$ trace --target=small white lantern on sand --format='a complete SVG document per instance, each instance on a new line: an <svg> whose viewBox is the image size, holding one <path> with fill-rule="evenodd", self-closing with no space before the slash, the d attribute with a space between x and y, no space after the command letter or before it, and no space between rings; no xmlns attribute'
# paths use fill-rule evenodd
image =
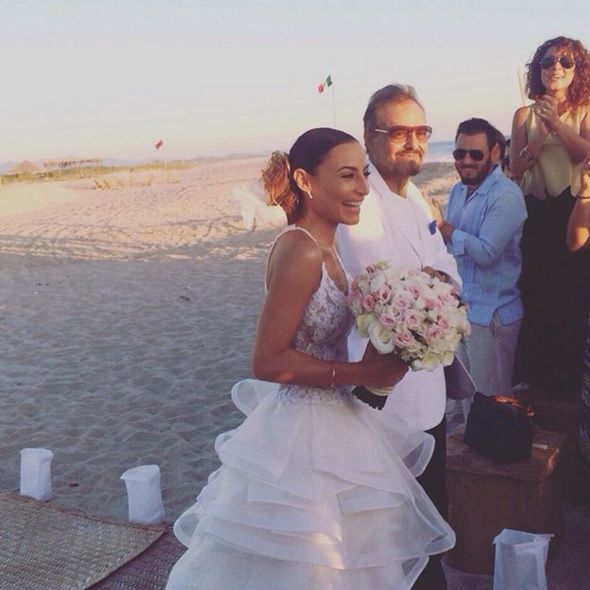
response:
<svg viewBox="0 0 590 590"><path fill-rule="evenodd" d="M548 590L545 568L548 554L549 544L553 534L539 534L509 529L504 529L494 538L495 552L495 560L493 586L493 590Z"/></svg>
<svg viewBox="0 0 590 590"><path fill-rule="evenodd" d="M51 450L42 448L25 448L20 451L21 458L20 475L20 494L24 496L28 496L38 500L48 500L52 498L51 470L51 462L54 456Z"/></svg>
<svg viewBox="0 0 590 590"><path fill-rule="evenodd" d="M125 481L128 497L128 501L129 521L134 523L152 525L161 523L164 519L164 509L161 496L160 483L160 471L158 465L143 465L128 470L122 474L121 479Z"/></svg>

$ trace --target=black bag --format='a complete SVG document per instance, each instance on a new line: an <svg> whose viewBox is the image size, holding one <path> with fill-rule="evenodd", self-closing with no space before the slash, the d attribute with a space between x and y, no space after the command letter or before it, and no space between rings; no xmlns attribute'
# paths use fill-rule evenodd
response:
<svg viewBox="0 0 590 590"><path fill-rule="evenodd" d="M531 454L534 429L532 407L524 405L514 398L502 396L487 396L476 392L466 424L464 439L464 443L486 457L497 463L506 463L523 460L529 458Z"/></svg>

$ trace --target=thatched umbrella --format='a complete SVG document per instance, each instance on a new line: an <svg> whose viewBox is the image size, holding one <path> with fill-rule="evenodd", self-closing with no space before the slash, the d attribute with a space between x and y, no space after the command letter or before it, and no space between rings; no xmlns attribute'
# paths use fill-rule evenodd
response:
<svg viewBox="0 0 590 590"><path fill-rule="evenodd" d="M24 160L18 164L13 167L10 171L11 174L34 173L40 169L32 162L27 160Z"/></svg>

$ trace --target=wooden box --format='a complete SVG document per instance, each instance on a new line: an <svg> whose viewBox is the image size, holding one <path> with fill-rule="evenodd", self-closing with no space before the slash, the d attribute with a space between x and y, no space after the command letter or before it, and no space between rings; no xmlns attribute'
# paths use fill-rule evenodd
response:
<svg viewBox="0 0 590 590"><path fill-rule="evenodd" d="M566 434L539 430L534 437L534 445L547 445L547 448L533 448L532 455L528 460L502 465L497 465L478 454L462 442L463 432L457 433L448 438L446 474L449 499L449 522L457 536L456 547L448 553L448 561L451 566L464 572L480 574L493 574L494 552L493 540L504 528L508 528L536 533L554 533L559 536L563 529L563 512L564 496L561 460Z"/></svg>
<svg viewBox="0 0 590 590"><path fill-rule="evenodd" d="M572 481L576 474L575 467L580 418L582 406L580 399L574 400L555 398L550 397L542 391L532 388L518 393L517 398L524 402L533 406L534 412L534 422L540 428L547 431L562 432L568 435L560 461L564 462L563 469L565 478L566 494L571 490Z"/></svg>

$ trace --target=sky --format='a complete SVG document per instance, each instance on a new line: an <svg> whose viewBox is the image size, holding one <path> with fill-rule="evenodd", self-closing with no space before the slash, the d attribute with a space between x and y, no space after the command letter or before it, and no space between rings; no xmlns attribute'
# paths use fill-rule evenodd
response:
<svg viewBox="0 0 590 590"><path fill-rule="evenodd" d="M300 133L315 126L336 126L362 139L362 116L370 93L391 82L413 84L426 108L429 123L435 130L431 141L452 140L458 122L472 116L485 117L508 135L513 113L522 103L517 79L539 44L559 34L579 39L590 47L590 3L586 0L497 0L493 2L474 0L71 0L0 0L0 50L3 57L0 73L0 161L71 157L87 157L141 159L163 157L170 159L287 150ZM316 87L331 74L333 87L320 95ZM156 152L153 145L160 138L164 140L164 152Z"/></svg>

